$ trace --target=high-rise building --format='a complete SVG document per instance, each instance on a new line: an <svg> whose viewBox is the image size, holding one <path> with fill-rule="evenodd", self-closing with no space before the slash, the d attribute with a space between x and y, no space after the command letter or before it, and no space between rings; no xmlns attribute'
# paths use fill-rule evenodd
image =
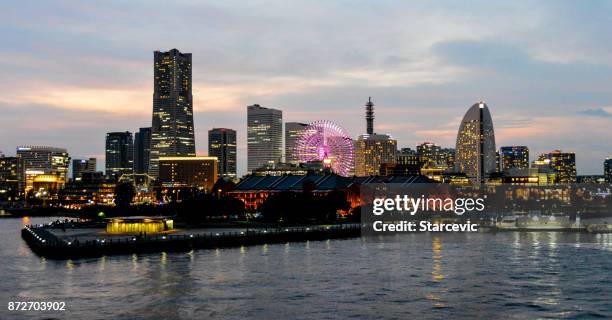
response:
<svg viewBox="0 0 612 320"><path fill-rule="evenodd" d="M75 181L81 181L82 173L87 172L96 172L97 160L96 158L90 158L88 159L72 159L72 179Z"/></svg>
<svg viewBox="0 0 612 320"><path fill-rule="evenodd" d="M67 149L44 146L18 146L17 150L19 182L19 188L20 192L25 193L34 188L34 179L38 176L44 176L44 180L52 181L54 185L60 188L65 184L69 166L70 158Z"/></svg>
<svg viewBox="0 0 612 320"><path fill-rule="evenodd" d="M456 145L455 166L455 171L465 174L472 183L483 183L491 174L496 172L496 154L495 139L492 119L487 105L482 101L473 105L466 113L459 127Z"/></svg>
<svg viewBox="0 0 612 320"><path fill-rule="evenodd" d="M106 134L106 157L105 161L106 175L110 178L117 180L124 174L133 174L133 137L131 132L127 131L125 132L111 132Z"/></svg>
<svg viewBox="0 0 612 320"><path fill-rule="evenodd" d="M382 164L396 164L397 141L387 134L378 134L374 132L374 105L370 96L366 105L366 128L367 134L360 135L355 142L355 174L358 176L367 176L380 174Z"/></svg>
<svg viewBox="0 0 612 320"><path fill-rule="evenodd" d="M282 161L282 137L283 133L282 128L282 111L274 109L262 107L258 104L247 106L247 152L248 164L247 169L249 173L256 169L269 164Z"/></svg>
<svg viewBox="0 0 612 320"><path fill-rule="evenodd" d="M140 128L138 132L135 133L134 138L134 173L139 174L145 174L149 172L149 167L151 144L151 127L146 127L144 128Z"/></svg>
<svg viewBox="0 0 612 320"><path fill-rule="evenodd" d="M521 169L525 169L529 168L529 151L528 147L524 146L505 146L500 148L500 153L501 171L507 173L513 168Z"/></svg>
<svg viewBox="0 0 612 320"><path fill-rule="evenodd" d="M555 150L549 153L540 155L538 161L546 164L554 171L555 177L554 182L566 184L567 183L576 183L577 179L576 162L575 153L565 152L560 151L562 150Z"/></svg>
<svg viewBox="0 0 612 320"><path fill-rule="evenodd" d="M604 173L605 181L609 183L612 183L612 157L608 158L604 161Z"/></svg>
<svg viewBox="0 0 612 320"><path fill-rule="evenodd" d="M224 178L235 179L237 176L237 144L236 131L231 129L223 128L214 128L208 131L208 156L217 157L218 161L218 174L219 178Z"/></svg>
<svg viewBox="0 0 612 320"><path fill-rule="evenodd" d="M218 166L216 157L195 157L165 157L159 158L159 163L160 167L159 174L159 181L163 187L178 188L186 187L193 188L200 188L210 192L217 179L218 174L217 171Z"/></svg>
<svg viewBox="0 0 612 320"><path fill-rule="evenodd" d="M302 135L305 128L308 127L308 124L296 122L285 122L285 162L296 165L299 164L299 160L297 156L296 147L296 143L301 134Z"/></svg>
<svg viewBox="0 0 612 320"><path fill-rule="evenodd" d="M192 55L188 53L182 53L175 48L167 52L154 51L154 79L153 112L151 132L151 144L149 170L150 176L157 177L159 173L159 167L158 162L160 157L177 156L196 156L193 117L192 86Z"/></svg>

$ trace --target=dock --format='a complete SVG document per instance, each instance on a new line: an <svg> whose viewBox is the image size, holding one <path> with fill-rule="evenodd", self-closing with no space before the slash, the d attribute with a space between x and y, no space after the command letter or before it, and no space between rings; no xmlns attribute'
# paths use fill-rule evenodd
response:
<svg viewBox="0 0 612 320"><path fill-rule="evenodd" d="M202 249L236 247L278 243L312 241L360 237L361 229L359 224L341 224L339 225L290 227L246 230L242 231L190 232L186 230L179 234L131 235L106 235L70 240L56 235L57 228L44 225L27 226L22 229L22 237L32 250L38 255L52 259L72 259L136 253L175 252L186 252L195 249Z"/></svg>

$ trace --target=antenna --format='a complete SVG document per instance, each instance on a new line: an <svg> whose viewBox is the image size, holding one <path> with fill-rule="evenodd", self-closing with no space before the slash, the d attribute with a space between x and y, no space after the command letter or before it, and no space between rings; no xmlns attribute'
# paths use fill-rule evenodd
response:
<svg viewBox="0 0 612 320"><path fill-rule="evenodd" d="M366 109L366 114L367 130L367 134L369 134L370 135L374 133L373 129L374 113L374 105L372 101L371 100L371 96L370 98L369 96L368 101L365 105Z"/></svg>

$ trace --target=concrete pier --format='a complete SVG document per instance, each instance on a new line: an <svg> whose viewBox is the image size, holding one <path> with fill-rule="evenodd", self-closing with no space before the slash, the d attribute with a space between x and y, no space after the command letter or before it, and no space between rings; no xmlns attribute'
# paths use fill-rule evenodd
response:
<svg viewBox="0 0 612 320"><path fill-rule="evenodd" d="M292 227L283 228L246 230L242 231L190 232L186 229L180 234L161 234L142 236L109 236L85 237L81 239L77 238L73 240L57 236L52 228L47 226L27 226L22 229L22 237L34 252L42 256L53 259L68 259L90 257L99 257L105 255L160 252L165 251L188 251L199 248L209 248L236 247L263 244L322 240L359 237L361 233L360 224L343 224L341 225Z"/></svg>

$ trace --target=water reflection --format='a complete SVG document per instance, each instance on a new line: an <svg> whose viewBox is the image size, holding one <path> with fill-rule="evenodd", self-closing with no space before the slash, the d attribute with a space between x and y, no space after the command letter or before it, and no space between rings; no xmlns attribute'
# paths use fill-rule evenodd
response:
<svg viewBox="0 0 612 320"><path fill-rule="evenodd" d="M132 254L131 258L132 266L132 271L134 272L138 270L138 255L136 254Z"/></svg>
<svg viewBox="0 0 612 320"><path fill-rule="evenodd" d="M433 265L431 275L432 273L432 281L437 282L441 281L446 277L442 273L442 267L441 263L442 255L442 245L441 241L439 237L435 237L432 239L433 259Z"/></svg>
<svg viewBox="0 0 612 320"><path fill-rule="evenodd" d="M436 236L432 238L432 261L431 280L435 283L441 283L445 278L442 268L442 260L443 256L442 251L442 240ZM432 286L431 291L426 296L426 298L432 301L434 308L442 308L447 307L442 298L447 291L447 288L440 286Z"/></svg>

